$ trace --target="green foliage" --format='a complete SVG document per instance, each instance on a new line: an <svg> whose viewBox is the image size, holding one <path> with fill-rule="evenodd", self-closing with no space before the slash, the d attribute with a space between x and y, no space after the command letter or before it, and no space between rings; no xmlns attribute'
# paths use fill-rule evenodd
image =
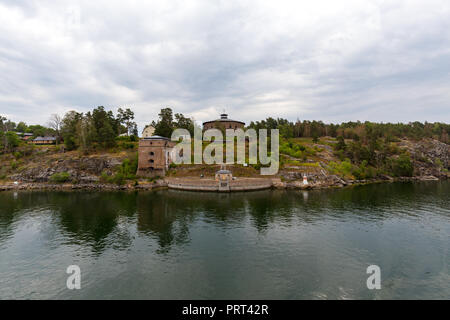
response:
<svg viewBox="0 0 450 320"><path fill-rule="evenodd" d="M171 108L162 108L159 114L159 119L157 123L152 124L155 129L154 135L157 135L165 137L170 138L172 133L174 129L173 122L173 113Z"/></svg>
<svg viewBox="0 0 450 320"><path fill-rule="evenodd" d="M113 114L111 111L107 112L102 105L93 110L92 114L88 112L86 116L88 121L92 122L91 131L91 136L95 142L99 144L102 148L110 148L115 146L115 138L118 132L118 120L115 119Z"/></svg>
<svg viewBox="0 0 450 320"><path fill-rule="evenodd" d="M317 151L315 148L311 148L303 145L302 143L295 139L284 140L282 139L280 143L280 152L281 154L285 154L298 159L303 159L301 160L306 161L308 156L313 156L315 155Z"/></svg>
<svg viewBox="0 0 450 320"><path fill-rule="evenodd" d="M50 178L50 181L54 183L62 183L70 181L71 176L70 175L69 173L65 172L54 173Z"/></svg>
<svg viewBox="0 0 450 320"><path fill-rule="evenodd" d="M134 135L131 136L120 136L115 138L117 144L120 149L125 150L130 150L134 149L139 145L136 143L137 139Z"/></svg>
<svg viewBox="0 0 450 320"><path fill-rule="evenodd" d="M56 132L55 131L49 128L47 128L41 125L30 125L29 127L28 125L27 131L28 133L32 133L33 135L33 137L42 136L52 135Z"/></svg>
<svg viewBox="0 0 450 320"><path fill-rule="evenodd" d="M434 161L436 165L440 168L444 168L444 166L442 162L438 157L437 159L434 160L436 161Z"/></svg>
<svg viewBox="0 0 450 320"><path fill-rule="evenodd" d="M61 131L65 146L68 151L74 150L79 147L80 139L80 133L84 133L82 119L83 121L83 114L72 111L68 111L65 115L62 121L62 126Z"/></svg>
<svg viewBox="0 0 450 320"><path fill-rule="evenodd" d="M6 133L6 148L9 150L13 150L18 147L20 143L20 139L19 138L15 132L10 131Z"/></svg>
<svg viewBox="0 0 450 320"><path fill-rule="evenodd" d="M353 166L349 159L347 159L339 163L333 162L328 163L331 173L339 175L344 177L351 178L352 178L353 168Z"/></svg>
<svg viewBox="0 0 450 320"><path fill-rule="evenodd" d="M250 164L250 166L254 168L256 170L260 170L260 169L262 166L260 162L258 160L258 163L254 164Z"/></svg>
<svg viewBox="0 0 450 320"><path fill-rule="evenodd" d="M338 136L337 139L338 143L336 145L336 150L345 150L346 148L346 146L345 141L343 136Z"/></svg>
<svg viewBox="0 0 450 320"><path fill-rule="evenodd" d="M134 112L130 109L128 108L124 110L121 108L119 108L118 111L117 119L119 124L124 126L125 128L125 132L122 132L122 130L120 130L121 132L119 133L126 133L130 134L137 135L137 126L135 122L133 122L134 118Z"/></svg>
<svg viewBox="0 0 450 320"><path fill-rule="evenodd" d="M392 174L397 177L409 177L413 175L414 168L409 155L405 154L401 154L398 158L394 158L390 159L390 169Z"/></svg>
<svg viewBox="0 0 450 320"><path fill-rule="evenodd" d="M84 114L73 111L67 112L62 121L62 126L61 130L67 150L74 150L79 148L84 151L101 148L102 149L112 148L116 146L119 133L126 132L132 133L133 135L125 137L123 141L127 141L134 142L138 141L136 125L132 120L134 119L134 113L129 109L124 110L120 109L116 118L112 111L106 111L103 106L99 106L92 111ZM129 144L124 144L123 149L131 149L136 146Z"/></svg>
<svg viewBox="0 0 450 320"><path fill-rule="evenodd" d="M359 121L355 122L346 122L339 124L326 124L321 121L310 121L306 120L302 121L298 120L294 123L287 120L279 118L275 119L270 117L265 120L253 122L250 123L249 128L260 129L279 129L281 136L286 138L297 137L320 137L327 136L336 137L341 136L346 139L352 139L355 141L362 141L363 144L370 144L374 145L379 138L383 138L388 143L397 141L401 138L405 137L414 139L429 138L437 139L445 143L450 143L448 135L450 131L450 125L445 123L426 123L414 122L406 124L400 123L373 123L367 121L363 123ZM345 146L341 143L337 150L342 150Z"/></svg>
<svg viewBox="0 0 450 320"><path fill-rule="evenodd" d="M19 159L23 157L23 154L21 152L17 151L15 152L13 152L13 157L14 155L15 159Z"/></svg>
<svg viewBox="0 0 450 320"><path fill-rule="evenodd" d="M365 160L360 164L359 168L358 166L353 166L352 173L355 178L360 180L365 179L370 179L375 178L377 173L375 168L371 166L368 166L368 162Z"/></svg>
<svg viewBox="0 0 450 320"><path fill-rule="evenodd" d="M157 181L158 180L162 178L159 176L154 176L156 177L147 178L146 180L149 182L151 182L155 184Z"/></svg>
<svg viewBox="0 0 450 320"><path fill-rule="evenodd" d="M18 166L18 162L16 160L12 160L10 164L10 166L12 170L16 170Z"/></svg>
<svg viewBox="0 0 450 320"><path fill-rule="evenodd" d="M28 132L27 129L28 131L28 126L23 122L19 122L16 128L17 133L18 132L22 132L23 133Z"/></svg>
<svg viewBox="0 0 450 320"><path fill-rule="evenodd" d="M138 166L138 161L137 154L136 156L130 159L125 159L122 163L119 169L118 173L122 175L125 179L129 179L131 180L136 178L136 174Z"/></svg>
<svg viewBox="0 0 450 320"><path fill-rule="evenodd" d="M125 159L113 175L109 175L104 172L101 175L101 181L108 183L112 183L115 184L120 185L124 184L126 180L136 180L136 175L138 164L138 160L137 155L134 157L129 159Z"/></svg>
<svg viewBox="0 0 450 320"><path fill-rule="evenodd" d="M137 146L135 145L137 144L129 142L127 143L123 143L119 146L123 149L133 149Z"/></svg>
<svg viewBox="0 0 450 320"><path fill-rule="evenodd" d="M183 114L179 113L175 114L175 121L173 117L173 112L171 108L162 108L159 114L159 119L157 123L153 122L152 125L155 129L154 135L157 135L169 138L171 137L173 131L178 128L184 129L188 130L192 137L194 133L194 122L190 119L185 117Z"/></svg>
<svg viewBox="0 0 450 320"><path fill-rule="evenodd" d="M311 167L320 167L320 164L317 162L303 162L295 160L289 160L289 159L284 162L287 164L296 166Z"/></svg>

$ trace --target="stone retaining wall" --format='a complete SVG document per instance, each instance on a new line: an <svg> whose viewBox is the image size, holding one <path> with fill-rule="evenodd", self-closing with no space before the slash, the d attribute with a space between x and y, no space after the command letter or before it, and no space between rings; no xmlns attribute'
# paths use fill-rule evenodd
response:
<svg viewBox="0 0 450 320"><path fill-rule="evenodd" d="M219 182L211 179L178 179L175 178L171 179L166 179L168 187L172 189L194 191L202 191L219 192ZM230 183L230 191L247 191L260 190L272 188L273 185L272 180L268 179L248 178L242 178L237 180L232 180Z"/></svg>

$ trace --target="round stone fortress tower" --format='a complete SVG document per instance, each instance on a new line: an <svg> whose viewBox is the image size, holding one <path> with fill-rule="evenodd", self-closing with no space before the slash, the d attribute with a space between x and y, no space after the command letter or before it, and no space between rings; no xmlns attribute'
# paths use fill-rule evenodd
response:
<svg viewBox="0 0 450 320"><path fill-rule="evenodd" d="M245 125L245 123L240 121L234 120L228 118L228 114L222 113L224 114L221 114L219 119L204 122L203 125L203 130L206 130L214 128L219 129L236 129L240 128L243 129Z"/></svg>

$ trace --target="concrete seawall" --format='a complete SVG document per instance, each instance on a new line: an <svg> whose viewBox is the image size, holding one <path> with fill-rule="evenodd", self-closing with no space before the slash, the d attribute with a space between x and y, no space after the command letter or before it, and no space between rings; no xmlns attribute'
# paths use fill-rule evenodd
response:
<svg viewBox="0 0 450 320"><path fill-rule="evenodd" d="M212 179L200 179L186 178L184 179L170 178L166 179L168 188L177 190L196 191L219 192L219 182ZM269 189L273 187L272 180L268 179L252 178L241 178L237 180L232 180L230 183L230 190L226 192L252 191L261 190L265 189Z"/></svg>

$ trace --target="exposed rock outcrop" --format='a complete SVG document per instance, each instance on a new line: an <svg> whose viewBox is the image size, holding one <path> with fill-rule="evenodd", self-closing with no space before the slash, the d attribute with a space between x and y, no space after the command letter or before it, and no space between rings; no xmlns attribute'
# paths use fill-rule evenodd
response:
<svg viewBox="0 0 450 320"><path fill-rule="evenodd" d="M91 183L98 182L102 172L111 172L114 167L120 165L121 159L102 157L84 157L86 158L72 159L59 159L52 162L45 166L39 163L31 167L27 167L19 173L11 176L12 180L27 182L47 182L53 174L57 173L66 172L70 175L70 180L82 183Z"/></svg>
<svg viewBox="0 0 450 320"><path fill-rule="evenodd" d="M403 140L399 143L399 146L408 150L414 163L414 176L423 177L423 180L432 179L429 177L447 178L450 167L450 145L444 143L433 139L424 139L419 141Z"/></svg>

